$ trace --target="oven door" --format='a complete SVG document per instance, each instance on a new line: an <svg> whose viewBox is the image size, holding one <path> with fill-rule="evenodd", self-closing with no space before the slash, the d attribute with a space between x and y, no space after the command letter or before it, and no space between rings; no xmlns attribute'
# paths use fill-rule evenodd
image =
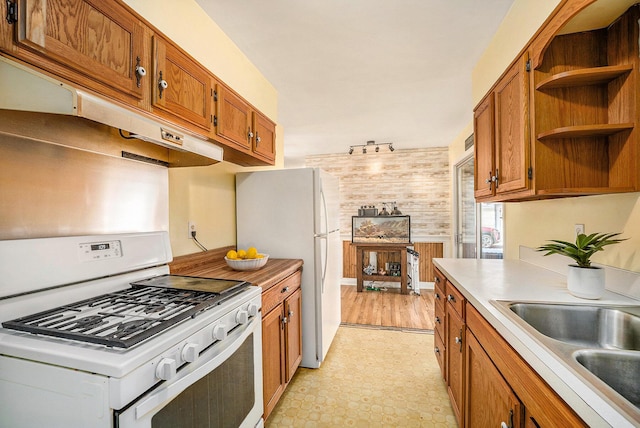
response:
<svg viewBox="0 0 640 428"><path fill-rule="evenodd" d="M262 358L261 322L259 317L252 317L248 324L238 326L228 334L227 338L214 344L202 352L197 360L180 368L175 377L144 394L124 409L114 413L115 427L125 428L204 427L210 428L243 427L251 428L263 426Z"/></svg>

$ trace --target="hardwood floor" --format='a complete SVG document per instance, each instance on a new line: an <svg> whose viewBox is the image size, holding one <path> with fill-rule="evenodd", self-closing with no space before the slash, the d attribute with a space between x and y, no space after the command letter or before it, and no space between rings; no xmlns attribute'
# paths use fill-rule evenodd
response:
<svg viewBox="0 0 640 428"><path fill-rule="evenodd" d="M356 290L356 286L342 285L341 290L342 303L341 312L342 323L377 326L382 327L408 329L433 330L434 309L433 290L421 290L421 295L401 295L399 289L390 289L386 291L369 291L365 290L359 293Z"/></svg>

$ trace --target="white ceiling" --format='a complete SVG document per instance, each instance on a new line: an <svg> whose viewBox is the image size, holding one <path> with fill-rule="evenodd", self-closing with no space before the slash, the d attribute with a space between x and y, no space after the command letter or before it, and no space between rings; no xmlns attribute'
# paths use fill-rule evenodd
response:
<svg viewBox="0 0 640 428"><path fill-rule="evenodd" d="M347 152L350 145L364 144L369 140L392 142L396 149L447 146L472 120L471 71L514 0L201 0L196 0L200 5L256 66L278 91L278 123L284 127L285 161L287 166L300 164L305 155Z"/></svg>

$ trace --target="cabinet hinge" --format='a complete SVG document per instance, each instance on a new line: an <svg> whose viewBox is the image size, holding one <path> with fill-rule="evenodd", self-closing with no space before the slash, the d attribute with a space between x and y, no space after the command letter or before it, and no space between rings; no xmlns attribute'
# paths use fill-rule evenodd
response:
<svg viewBox="0 0 640 428"><path fill-rule="evenodd" d="M213 125L216 126L217 126L218 122L217 120L217 116L215 114L213 117Z"/></svg>
<svg viewBox="0 0 640 428"><path fill-rule="evenodd" d="M218 101L217 91L215 89L213 92L213 97L214 101Z"/></svg>
<svg viewBox="0 0 640 428"><path fill-rule="evenodd" d="M532 167L529 167L528 169L527 176L528 174L528 179L532 179L533 177L533 172Z"/></svg>
<svg viewBox="0 0 640 428"><path fill-rule="evenodd" d="M526 63L526 71L529 72L531 71L531 61L529 58Z"/></svg>
<svg viewBox="0 0 640 428"><path fill-rule="evenodd" d="M9 24L13 24L17 22L18 20L18 12L17 1L13 0L6 0L7 8L7 12L6 19Z"/></svg>

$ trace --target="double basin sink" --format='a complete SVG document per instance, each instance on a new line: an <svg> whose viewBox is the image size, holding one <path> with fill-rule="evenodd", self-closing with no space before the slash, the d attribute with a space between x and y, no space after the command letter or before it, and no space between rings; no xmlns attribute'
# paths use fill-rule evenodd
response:
<svg viewBox="0 0 640 428"><path fill-rule="evenodd" d="M640 306L611 306L518 302L494 301L495 306L535 337L611 402L636 421L640 423Z"/></svg>

